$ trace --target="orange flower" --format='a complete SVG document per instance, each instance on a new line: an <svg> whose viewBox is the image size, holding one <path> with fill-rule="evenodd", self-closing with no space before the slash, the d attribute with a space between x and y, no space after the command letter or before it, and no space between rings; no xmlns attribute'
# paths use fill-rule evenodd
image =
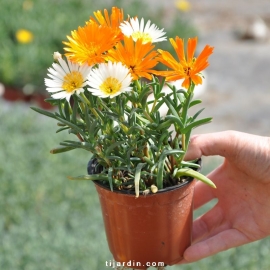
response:
<svg viewBox="0 0 270 270"><path fill-rule="evenodd" d="M173 81L181 79L184 79L182 86L187 89L188 89L192 82L196 85L202 83L202 78L199 73L203 70L209 65L208 61L208 57L212 54L214 48L207 45L196 59L194 55L197 44L197 38L189 38L187 46L187 57L185 56L184 47L184 40L177 37L174 39L169 39L172 45L177 54L179 61L175 60L173 56L167 51L159 50L160 56L158 59L163 64L172 69L171 71L167 71L159 72L158 75L165 76L167 81Z"/></svg>
<svg viewBox="0 0 270 270"><path fill-rule="evenodd" d="M115 36L115 32L110 28L106 26L101 26L94 22L86 24L84 27L79 27L77 31L76 30L71 32L71 37L67 36L69 42L62 42L69 47L63 48L67 52L66 56L72 61L82 64L86 63L90 66L99 63L105 62L105 52L114 47L119 40L119 38Z"/></svg>
<svg viewBox="0 0 270 270"><path fill-rule="evenodd" d="M124 36L124 44L119 42L116 46L116 48L109 51L106 59L115 62L120 62L129 68L131 74L134 80L138 80L141 76L150 80L152 78L150 74L156 72L152 68L156 66L158 62L156 58L157 54L157 51L152 51L155 46L150 43L143 44L143 39L138 39L135 43L132 37L128 37Z"/></svg>
<svg viewBox="0 0 270 270"><path fill-rule="evenodd" d="M111 15L109 16L108 10L104 9L104 16L100 10L94 13L95 18L91 17L90 18L89 22L95 22L101 24L99 25L110 27L114 32L116 37L123 39L123 35L121 29L119 28L120 24L124 21L124 14L123 9L120 9L116 7L112 7Z"/></svg>

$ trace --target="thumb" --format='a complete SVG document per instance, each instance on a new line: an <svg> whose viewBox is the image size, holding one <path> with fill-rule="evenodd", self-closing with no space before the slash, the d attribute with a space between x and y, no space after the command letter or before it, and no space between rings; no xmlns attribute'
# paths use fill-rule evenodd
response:
<svg viewBox="0 0 270 270"><path fill-rule="evenodd" d="M237 141L240 135L240 132L232 131L223 131L225 132L220 132L205 134L196 135L192 136L190 141L188 150L185 157L186 160L191 160L199 158L203 155L205 156L218 155L225 157L232 155L236 150Z"/></svg>

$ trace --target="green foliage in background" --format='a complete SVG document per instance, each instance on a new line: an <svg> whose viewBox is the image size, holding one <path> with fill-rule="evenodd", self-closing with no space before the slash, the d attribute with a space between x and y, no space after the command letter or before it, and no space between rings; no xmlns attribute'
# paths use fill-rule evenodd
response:
<svg viewBox="0 0 270 270"><path fill-rule="evenodd" d="M7 270L100 270L113 269L106 267L105 262L112 260L106 241L98 198L93 183L88 181L84 182L69 181L66 176L72 176L86 172L86 168L90 155L84 150L73 150L77 152L68 152L61 155L53 155L49 153L52 145L58 145L65 135L60 133L55 134L55 125L54 121L36 113L23 104L17 103L5 103L0 100L0 143L1 147L0 156L0 269ZM269 238L248 245L233 249L192 264L186 265L167 267L168 270L207 270L211 269L226 270L270 270L270 243ZM208 158L203 161L205 173L217 165L214 161ZM196 212L196 216L202 214L210 205Z"/></svg>
<svg viewBox="0 0 270 270"><path fill-rule="evenodd" d="M91 0L23 0L0 0L0 82L21 88L28 93L45 89L43 81L48 69L53 61L52 55L54 51L61 51L63 46L62 41L67 40L66 37L73 30L77 29L79 25L83 26L95 10L107 8L108 10L114 5L125 8L125 16L129 15L134 16L147 17L160 28L163 24L166 28L168 36L173 37L177 35L181 37L192 37L196 35L196 31L188 19L187 15L173 7L169 9L160 9L151 7L146 1L131 0L127 1L121 0L116 1L104 0L97 1ZM29 30L33 35L33 41L23 44L16 39L16 32L21 29ZM171 50L171 46L162 49ZM163 46L168 46L169 42L168 43Z"/></svg>

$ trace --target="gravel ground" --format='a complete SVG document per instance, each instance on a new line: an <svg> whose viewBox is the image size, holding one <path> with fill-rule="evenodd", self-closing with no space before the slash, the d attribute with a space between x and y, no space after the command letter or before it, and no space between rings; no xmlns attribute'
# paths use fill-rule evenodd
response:
<svg viewBox="0 0 270 270"><path fill-rule="evenodd" d="M208 80L207 89L204 96L200 97L205 101L206 113L214 117L213 124L203 127L200 131L204 132L231 129L263 135L270 136L270 44L269 39L264 41L254 40L244 40L239 38L239 34L246 30L253 20L261 17L267 24L270 17L270 1L257 0L235 1L218 1L210 0L198 1L192 0L191 3L193 8L191 12L192 17L201 34L200 45L209 44L215 47L215 51L210 60L210 66L208 69Z"/></svg>
<svg viewBox="0 0 270 270"><path fill-rule="evenodd" d="M199 45L200 50L207 44L215 47L214 54L209 58L210 66L207 70L207 78L206 90L200 97L203 101L203 106L206 108L203 116L214 116L213 123L197 129L197 133L201 133L225 130L230 129L262 135L270 136L270 43L269 39L261 41L241 39L239 35L244 32L254 19L261 18L265 21L267 26L270 20L270 0L239 0L235 1L229 0L224 1L206 0L200 1L190 0L191 8L189 12L191 20L198 29L200 34ZM174 10L174 1L160 2L159 5L164 5L164 8Z"/></svg>

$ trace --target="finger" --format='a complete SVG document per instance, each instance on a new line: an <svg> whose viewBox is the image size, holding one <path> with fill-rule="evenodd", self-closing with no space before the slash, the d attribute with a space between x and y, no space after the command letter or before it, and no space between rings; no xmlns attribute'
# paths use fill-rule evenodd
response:
<svg viewBox="0 0 270 270"><path fill-rule="evenodd" d="M184 259L185 260L180 263L189 262L193 262L210 256L222 251L224 251L230 248L236 247L247 243L250 242L249 240L244 234L239 231L235 229L228 229L217 234L193 245L186 249L184 253Z"/></svg>
<svg viewBox="0 0 270 270"><path fill-rule="evenodd" d="M207 238L214 234L218 233L219 231L217 230L228 229L228 224L222 222L224 219L223 213L218 204L215 205L215 206L203 215L195 220L193 223L192 236L192 243L197 242Z"/></svg>
<svg viewBox="0 0 270 270"><path fill-rule="evenodd" d="M240 132L230 131L221 132L205 134L196 135L192 137L189 145L189 149L185 157L186 160L192 160L201 157L203 154L204 156L219 155L225 157L235 152L237 139L241 134Z"/></svg>

